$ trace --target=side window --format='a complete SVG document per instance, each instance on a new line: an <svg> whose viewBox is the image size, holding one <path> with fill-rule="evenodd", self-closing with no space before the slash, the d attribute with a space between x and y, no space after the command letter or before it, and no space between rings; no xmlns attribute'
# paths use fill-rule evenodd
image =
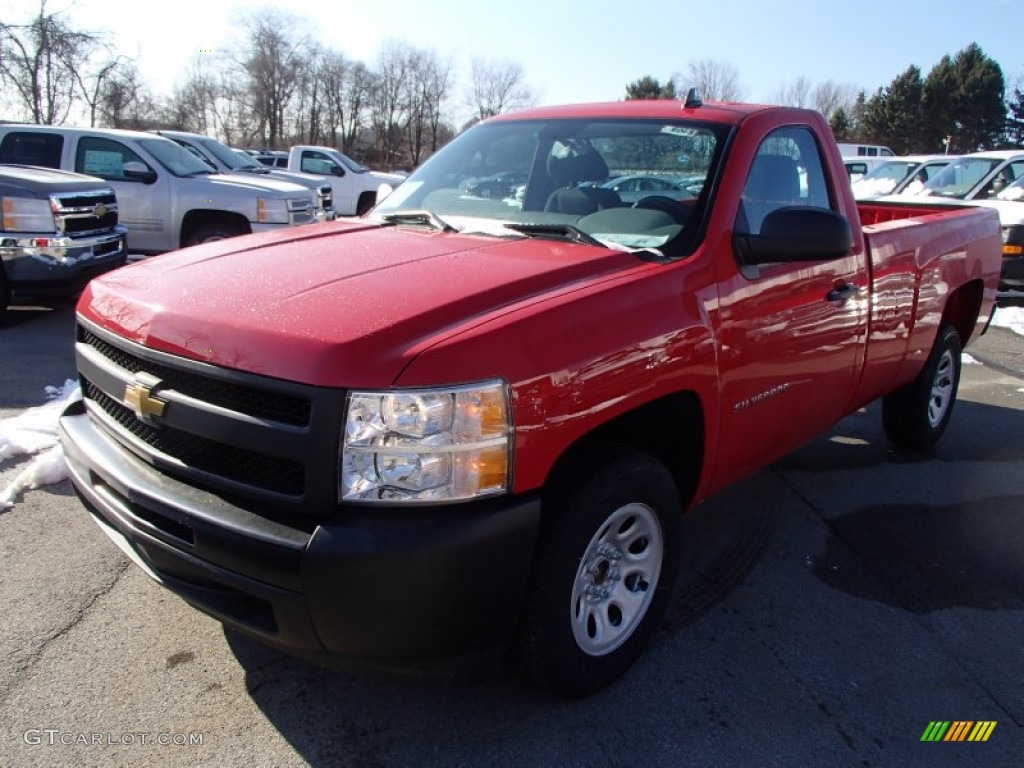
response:
<svg viewBox="0 0 1024 768"><path fill-rule="evenodd" d="M12 131L4 136L0 144L0 163L7 164L18 164L31 165L59 169L60 165L64 138L59 134Z"/></svg>
<svg viewBox="0 0 1024 768"><path fill-rule="evenodd" d="M302 172L320 175L344 175L344 171L326 155L320 152L314 151L307 151L302 153L300 167ZM334 170L336 168L341 170L341 174Z"/></svg>
<svg viewBox="0 0 1024 768"><path fill-rule="evenodd" d="M760 234L761 224L766 215L783 207L800 206L831 208L829 191L819 148L810 130L804 127L796 126L777 129L763 140L754 158L741 198L741 202L734 227L737 232Z"/></svg>
<svg viewBox="0 0 1024 768"><path fill-rule="evenodd" d="M148 166L135 152L119 142L106 138L87 136L79 140L76 153L75 168L77 172L95 176L111 181L127 181L123 171L124 163L134 161Z"/></svg>

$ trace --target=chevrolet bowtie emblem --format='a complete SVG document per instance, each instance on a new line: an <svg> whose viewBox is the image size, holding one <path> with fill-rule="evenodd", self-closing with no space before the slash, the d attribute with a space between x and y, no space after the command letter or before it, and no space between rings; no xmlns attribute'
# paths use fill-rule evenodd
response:
<svg viewBox="0 0 1024 768"><path fill-rule="evenodd" d="M158 399L151 394L160 384L160 380L154 376L143 372L135 373L134 380L126 385L123 401L126 406L132 410L141 421L152 424L153 418L162 416L166 405L166 401Z"/></svg>
<svg viewBox="0 0 1024 768"><path fill-rule="evenodd" d="M104 204L100 203L94 207L93 211L93 215L97 218L102 218L107 215L108 209Z"/></svg>

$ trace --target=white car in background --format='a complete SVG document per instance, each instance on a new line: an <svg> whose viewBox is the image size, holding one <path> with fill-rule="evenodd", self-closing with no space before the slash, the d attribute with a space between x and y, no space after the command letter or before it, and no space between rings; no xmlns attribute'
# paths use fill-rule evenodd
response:
<svg viewBox="0 0 1024 768"><path fill-rule="evenodd" d="M911 155L889 158L883 163L852 184L854 197L859 200L875 199L886 195L920 191L927 182L958 156L936 154L934 155Z"/></svg>

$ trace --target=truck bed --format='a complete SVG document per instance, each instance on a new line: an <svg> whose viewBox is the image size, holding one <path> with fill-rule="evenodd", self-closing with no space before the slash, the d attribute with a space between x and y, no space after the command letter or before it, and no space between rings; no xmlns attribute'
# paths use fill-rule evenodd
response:
<svg viewBox="0 0 1024 768"><path fill-rule="evenodd" d="M996 212L979 214L980 208L954 204L911 204L871 201L857 204L871 264L873 291L870 313L866 376L858 395L861 405L880 396L896 382L905 383L913 379L931 348L945 312L951 310L949 294L958 287L956 300L971 302L974 312L957 314L979 318L972 327L957 328L964 346L983 331L995 301L995 284L986 286L982 277L999 268L997 258L1001 247L999 229L991 221Z"/></svg>

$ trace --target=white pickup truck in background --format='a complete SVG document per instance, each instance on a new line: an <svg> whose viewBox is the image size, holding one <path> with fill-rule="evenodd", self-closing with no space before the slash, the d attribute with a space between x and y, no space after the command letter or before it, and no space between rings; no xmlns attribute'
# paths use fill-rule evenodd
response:
<svg viewBox="0 0 1024 768"><path fill-rule="evenodd" d="M337 150L326 146L296 145L289 150L287 169L291 171L329 176L334 192L334 204L339 215L362 215L376 204L380 188L385 184L389 189L396 187L405 179L403 175L371 171Z"/></svg>
<svg viewBox="0 0 1024 768"><path fill-rule="evenodd" d="M0 124L0 163L33 165L83 173L105 180L115 191L120 207L120 222L128 228L128 250L141 254L161 253L186 246L256 232L315 222L315 194L308 189L292 183L255 176L251 178L214 173L209 166L171 140L145 132L23 124Z"/></svg>

